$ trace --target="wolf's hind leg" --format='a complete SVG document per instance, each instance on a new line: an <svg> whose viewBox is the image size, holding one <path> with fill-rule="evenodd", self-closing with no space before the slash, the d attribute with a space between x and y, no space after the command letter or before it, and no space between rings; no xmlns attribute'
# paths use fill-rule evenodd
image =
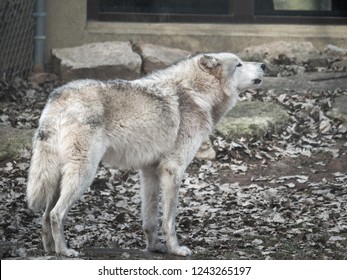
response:
<svg viewBox="0 0 347 280"><path fill-rule="evenodd" d="M142 203L141 208L143 223L142 227L146 236L147 247L146 245L147 251L156 252L160 252L165 253L166 249L165 245L161 243L158 237L158 218L159 196L159 179L155 168L149 168L149 167L141 170L140 174L141 178L141 201Z"/></svg>
<svg viewBox="0 0 347 280"><path fill-rule="evenodd" d="M91 184L93 180L98 165L86 167L85 164L70 163L65 165L65 172L63 172L61 187L61 191L60 196L55 206L50 213L50 218L52 231L55 244L55 250L58 255L63 255L67 256L76 257L78 254L74 249L68 249L65 239L64 232L64 221L66 217L67 213L72 206L79 198L83 193Z"/></svg>
<svg viewBox="0 0 347 280"><path fill-rule="evenodd" d="M47 254L55 252L55 245L52 233L50 214L51 211L54 207L59 197L59 190L57 189L56 193L51 201L48 202L42 219L42 237L44 249Z"/></svg>
<svg viewBox="0 0 347 280"><path fill-rule="evenodd" d="M53 237L55 244L55 250L58 255L62 255L74 257L79 254L73 249L68 249L65 239L64 232L64 221L69 210L72 206L80 197L92 183L100 161L106 149L97 134L93 136L86 133L80 138L80 143L75 137L75 142L72 142L71 149L66 149L64 157L66 161L62 168L62 172L60 194L58 201L50 213L50 218Z"/></svg>

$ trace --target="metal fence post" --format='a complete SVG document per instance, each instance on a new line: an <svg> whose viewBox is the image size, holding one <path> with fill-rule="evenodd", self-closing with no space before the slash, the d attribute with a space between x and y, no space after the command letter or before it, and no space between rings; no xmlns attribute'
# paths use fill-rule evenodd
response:
<svg viewBox="0 0 347 280"><path fill-rule="evenodd" d="M36 72L43 72L44 70L45 56L45 42L46 38L45 33L45 20L46 16L45 5L46 0L36 0L35 11L33 15L36 19L35 33L34 40L34 64L33 71Z"/></svg>

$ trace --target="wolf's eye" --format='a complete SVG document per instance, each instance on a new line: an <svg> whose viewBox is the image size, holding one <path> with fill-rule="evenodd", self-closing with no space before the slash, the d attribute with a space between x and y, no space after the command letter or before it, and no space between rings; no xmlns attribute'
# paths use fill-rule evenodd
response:
<svg viewBox="0 0 347 280"><path fill-rule="evenodd" d="M243 65L240 63L235 66L237 67L241 67Z"/></svg>

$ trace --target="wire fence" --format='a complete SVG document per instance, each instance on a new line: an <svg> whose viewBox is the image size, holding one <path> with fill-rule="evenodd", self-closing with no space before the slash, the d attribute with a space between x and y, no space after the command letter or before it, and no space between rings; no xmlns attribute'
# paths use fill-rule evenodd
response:
<svg viewBox="0 0 347 280"><path fill-rule="evenodd" d="M33 63L33 49L34 25L33 12L35 1L31 0L0 0L0 75L0 80L11 82L15 77L26 78L32 69Z"/></svg>

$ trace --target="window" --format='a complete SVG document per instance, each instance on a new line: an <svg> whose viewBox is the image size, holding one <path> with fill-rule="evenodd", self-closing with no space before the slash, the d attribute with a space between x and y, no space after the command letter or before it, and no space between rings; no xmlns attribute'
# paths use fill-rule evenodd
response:
<svg viewBox="0 0 347 280"><path fill-rule="evenodd" d="M347 24L347 0L88 0L88 20L109 21L138 22L194 22L227 23L233 22L244 23L270 23L274 22L285 23L290 23L295 22L325 24L323 23Z"/></svg>
<svg viewBox="0 0 347 280"><path fill-rule="evenodd" d="M152 0L103 0L99 2L99 7L101 12L129 13L135 13L139 14L143 13L152 14L194 14L219 15L228 14L229 7L230 1L226 0L184 0L186 1L178 0L165 0L160 1Z"/></svg>
<svg viewBox="0 0 347 280"><path fill-rule="evenodd" d="M259 15L293 16L315 16L338 17L346 17L347 13L347 0L264 0L255 0L256 14Z"/></svg>
<svg viewBox="0 0 347 280"><path fill-rule="evenodd" d="M93 0L88 2L88 18L96 19L103 21L117 21L140 22L208 22L210 21L225 22L232 12L232 0ZM89 7L92 6L94 11Z"/></svg>

